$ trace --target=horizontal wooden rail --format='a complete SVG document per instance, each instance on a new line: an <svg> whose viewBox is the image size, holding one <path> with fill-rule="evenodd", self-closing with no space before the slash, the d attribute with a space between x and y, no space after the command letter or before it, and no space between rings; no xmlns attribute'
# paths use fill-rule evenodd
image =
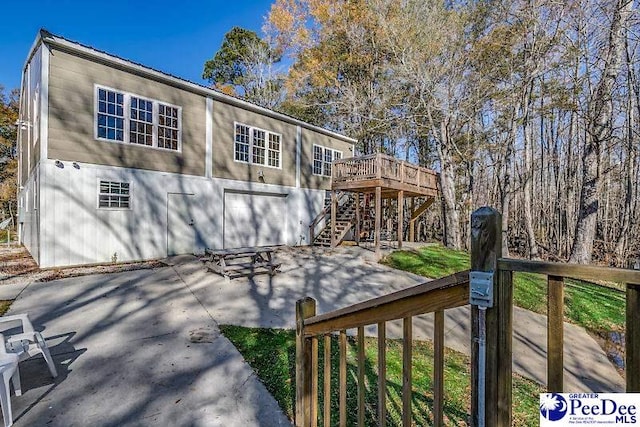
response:
<svg viewBox="0 0 640 427"><path fill-rule="evenodd" d="M306 336L311 336L334 332L338 330L347 329L418 315L461 306L468 304L469 296L469 278L468 271L464 271L439 279L337 310L305 319L304 326L304 332ZM429 298L425 299L428 294Z"/></svg>
<svg viewBox="0 0 640 427"><path fill-rule="evenodd" d="M558 263L501 258L498 262L498 269L503 270L543 274L552 276L588 280L600 280L614 282L640 285L640 271L588 265Z"/></svg>

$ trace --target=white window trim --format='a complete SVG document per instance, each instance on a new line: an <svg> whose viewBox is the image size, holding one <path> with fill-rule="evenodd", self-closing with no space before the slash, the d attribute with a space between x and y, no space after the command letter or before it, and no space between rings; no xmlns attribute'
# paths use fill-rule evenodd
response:
<svg viewBox="0 0 640 427"><path fill-rule="evenodd" d="M325 174L325 151L328 150L332 152L332 164L336 159L335 154L339 152L341 160L343 157L343 152L339 150L334 149L330 147L323 146L319 144L313 144L312 151L311 166L312 174L315 176L319 176L329 178L332 176ZM321 168L321 173L319 174L315 173L314 168L314 164L315 160L314 156L315 152L315 147L318 147L322 149Z"/></svg>
<svg viewBox="0 0 640 427"><path fill-rule="evenodd" d="M118 179L104 178L97 178L96 183L96 209L100 210L109 211L131 211L133 203L133 183L130 181ZM112 182L125 183L129 184L129 207L100 207L100 189L101 181Z"/></svg>
<svg viewBox="0 0 640 427"><path fill-rule="evenodd" d="M282 169L283 160L282 155L283 141L282 134L270 131L243 123L234 121L233 128L233 156L234 162L252 165L274 169ZM236 135L236 126L243 126L249 128L249 146L248 161L237 160L235 155ZM264 163L257 163L253 162L253 134L254 130L265 132L265 144L264 151L265 149ZM278 153L279 157L279 166L270 166L268 157L269 149L269 135L276 135L279 137L280 141Z"/></svg>
<svg viewBox="0 0 640 427"><path fill-rule="evenodd" d="M93 123L95 140L118 144L122 144L176 153L182 153L182 107L171 103L155 99L103 85L94 84L94 118ZM99 101L98 90L101 89L123 94L123 119L124 123L123 130L123 141L114 140L106 138L102 138L98 136L98 125ZM152 146L130 142L131 98L132 97L152 102L152 117L153 127ZM158 129L159 125L158 106L159 104L178 109L178 145L177 150L158 146Z"/></svg>

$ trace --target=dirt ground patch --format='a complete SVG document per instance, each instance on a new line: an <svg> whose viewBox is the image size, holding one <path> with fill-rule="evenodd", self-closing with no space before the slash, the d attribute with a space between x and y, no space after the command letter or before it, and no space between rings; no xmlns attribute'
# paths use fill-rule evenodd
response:
<svg viewBox="0 0 640 427"><path fill-rule="evenodd" d="M48 269L40 269L26 249L22 246L12 245L14 246L0 246L0 285L20 283L43 282L65 278L93 274L114 273L126 271L145 269L151 269L166 266L166 264L158 260L130 263L123 263Z"/></svg>

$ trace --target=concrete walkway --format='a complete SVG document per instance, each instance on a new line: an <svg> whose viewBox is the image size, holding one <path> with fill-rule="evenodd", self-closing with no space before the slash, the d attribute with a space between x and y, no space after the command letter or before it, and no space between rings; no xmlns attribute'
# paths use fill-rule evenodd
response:
<svg viewBox="0 0 640 427"><path fill-rule="evenodd" d="M279 250L277 256L282 263L282 272L273 277L265 276L229 281L206 270L194 256L170 259L171 267L112 274L87 276L29 285L12 305L11 313L28 312L37 328L47 337L60 373L55 381L49 378L44 360L37 358L21 364L24 396L12 397L16 426L153 425L222 426L289 426L289 422L237 351L218 331L217 324L294 328L294 302L305 295L317 298L319 314L420 283L424 278L384 267L373 262L369 253L358 248L345 248L332 252L308 248ZM621 391L624 383L596 342L579 327L565 325L565 391ZM514 315L514 367L517 372L543 383L546 370L546 317L515 308ZM446 312L446 346L468 353L469 335L468 313L464 308ZM416 318L414 324L415 339L429 339L432 335L431 315ZM400 336L401 325L393 323L388 326L388 336Z"/></svg>
<svg viewBox="0 0 640 427"><path fill-rule="evenodd" d="M44 362L39 356L21 364L23 396L12 396L15 426L123 426L127 425L192 426L282 426L290 424L276 403L232 344L218 332L217 325L172 268L167 268L73 278L29 285L11 307L10 313L28 312L36 328L41 329L49 344L60 375L55 381L49 375Z"/></svg>

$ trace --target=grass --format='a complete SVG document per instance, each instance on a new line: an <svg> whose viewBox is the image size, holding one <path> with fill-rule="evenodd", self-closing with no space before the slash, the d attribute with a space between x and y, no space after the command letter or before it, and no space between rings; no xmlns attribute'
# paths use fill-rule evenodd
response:
<svg viewBox="0 0 640 427"><path fill-rule="evenodd" d="M624 331L625 317L625 294L621 290L591 283L568 279L565 282L565 320L583 327L592 332L599 335L612 331ZM396 251L389 255L383 262L389 266L431 278L437 278L470 268L470 258L468 253L449 249L438 245L431 245L412 251ZM526 273L515 273L514 278L514 305L542 314L546 314L546 277L542 275Z"/></svg>
<svg viewBox="0 0 640 427"><path fill-rule="evenodd" d="M9 309L13 301L14 300L0 300L0 316L4 315Z"/></svg>
<svg viewBox="0 0 640 427"><path fill-rule="evenodd" d="M288 417L292 419L295 412L295 332L287 330L251 328L222 325L221 330L239 350ZM445 379L444 416L446 425L467 425L470 408L470 384L469 357L446 348L445 353ZM433 425L433 395L432 390L433 362L433 348L430 342L415 340L413 350L413 382L412 409L414 425ZM401 425L402 391L402 340L387 340L387 425ZM513 426L537 425L539 419L538 408L539 393L544 391L539 385L518 375L513 376ZM377 339L365 338L365 368L366 384L365 411L368 425L377 425ZM357 408L357 393L356 382L357 374L356 355L357 347L353 338L349 336L347 362L347 408ZM332 425L338 425L338 374L339 358L338 341L334 336L331 348L332 370L331 382L332 386L331 403ZM357 410L349 410L347 425L356 425ZM319 425L323 424L322 391L320 386L319 397ZM323 341L319 340L319 366L323 365ZM318 384L323 384L323 370L319 369Z"/></svg>

